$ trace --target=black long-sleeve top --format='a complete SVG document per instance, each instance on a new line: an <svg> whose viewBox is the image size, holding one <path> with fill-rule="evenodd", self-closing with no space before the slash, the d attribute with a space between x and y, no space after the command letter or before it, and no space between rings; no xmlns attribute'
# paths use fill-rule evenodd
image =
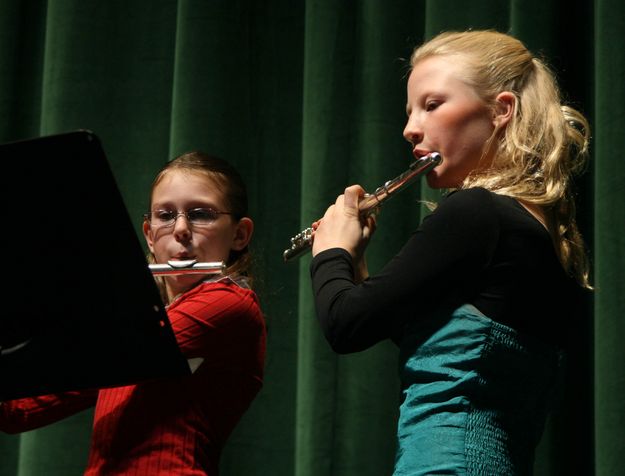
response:
<svg viewBox="0 0 625 476"><path fill-rule="evenodd" d="M352 261L347 251L338 248L325 250L314 257L310 266L317 316L327 340L336 352L347 353L361 351L388 337L400 345L404 324L412 319L426 319L429 314L442 306L453 307L469 303L495 321L550 342L559 343L561 326L580 303L581 288L565 273L558 259L549 233L517 200L478 188L454 191L445 197L434 211L425 218L400 251L379 272L358 285L354 283Z"/></svg>

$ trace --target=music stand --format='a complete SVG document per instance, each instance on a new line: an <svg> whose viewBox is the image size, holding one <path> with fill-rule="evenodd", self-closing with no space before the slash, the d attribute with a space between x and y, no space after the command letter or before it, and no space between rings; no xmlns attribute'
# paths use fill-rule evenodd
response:
<svg viewBox="0 0 625 476"><path fill-rule="evenodd" d="M2 202L5 212L5 245L3 250L4 300L0 314L0 401L72 390L126 385L156 378L190 375L189 365L179 349L142 248L98 137L88 129L65 133L9 143L0 145L0 157L5 182L11 184L10 192L2 186Z"/></svg>

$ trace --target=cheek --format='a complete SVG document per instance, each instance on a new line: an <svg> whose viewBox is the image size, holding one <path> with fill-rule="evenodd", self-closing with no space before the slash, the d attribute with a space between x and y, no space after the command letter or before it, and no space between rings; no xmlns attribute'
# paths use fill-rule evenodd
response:
<svg viewBox="0 0 625 476"><path fill-rule="evenodd" d="M461 130L466 142L474 148L482 147L490 137L494 130L494 125L491 119L491 115L489 111L483 108L478 108L478 109L467 111L464 117L464 119L458 122L457 128Z"/></svg>
<svg viewBox="0 0 625 476"><path fill-rule="evenodd" d="M166 249L167 251L166 242L167 240L163 237L156 237L152 242L151 251L154 255L157 261L160 262L167 256Z"/></svg>
<svg viewBox="0 0 625 476"><path fill-rule="evenodd" d="M483 110L476 111L469 111L452 118L443 127L448 156L450 164L473 166L477 163L466 163L477 161L481 156L487 142L490 138L494 130L494 126Z"/></svg>
<svg viewBox="0 0 625 476"><path fill-rule="evenodd" d="M219 232L196 235L196 246L198 250L201 250L201 255L204 261L225 261L229 258L232 239L229 233L224 230Z"/></svg>
<svg viewBox="0 0 625 476"><path fill-rule="evenodd" d="M457 110L452 114L441 116L431 131L430 138L431 142L441 148L444 156L443 163L432 171L427 177L428 185L432 188L454 188L459 186L473 168L478 167L486 141L490 138L494 127L490 120L490 115L486 113L484 107Z"/></svg>

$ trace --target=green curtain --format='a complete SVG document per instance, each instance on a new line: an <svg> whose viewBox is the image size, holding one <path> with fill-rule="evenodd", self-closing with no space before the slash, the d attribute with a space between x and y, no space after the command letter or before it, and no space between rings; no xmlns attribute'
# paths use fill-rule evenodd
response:
<svg viewBox="0 0 625 476"><path fill-rule="evenodd" d="M241 170L250 188L252 214L257 225L252 248L257 260L258 289L269 327L265 386L227 444L222 459L222 475L323 476L378 476L389 474L393 466L398 395L395 347L385 342L358 354L339 356L330 351L315 322L308 270L309 256L284 264L282 254L292 236L318 218L347 184L358 183L370 190L403 171L411 159L403 138L406 60L415 45L445 29L492 28L517 34L534 52L545 56L557 72L566 97L591 119L593 136L591 166L577 182L580 224L590 250L596 291L588 304L589 321L567 330L579 350L571 359L573 373L563 405L551 418L539 448L536 475L616 475L625 467L625 319L625 211L625 165L620 155L625 148L625 57L620 46L625 33L625 4L620 0L351 0L108 0L0 0L0 143L81 128L91 129L100 137L129 210L139 228L152 176L164 161L187 150L200 149L229 159ZM0 435L0 476L79 475L84 467L91 428L91 409L58 423L19 435ZM370 251L369 266L374 271L393 255L421 219L416 199L434 195L417 184L384 206Z"/></svg>

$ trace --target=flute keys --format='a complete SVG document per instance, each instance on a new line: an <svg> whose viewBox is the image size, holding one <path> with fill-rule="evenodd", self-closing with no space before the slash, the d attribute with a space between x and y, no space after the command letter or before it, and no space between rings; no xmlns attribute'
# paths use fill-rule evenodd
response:
<svg viewBox="0 0 625 476"><path fill-rule="evenodd" d="M288 261L302 254L310 249L312 245L312 235L313 229L309 227L291 238L291 247L283 251L283 255L284 261Z"/></svg>
<svg viewBox="0 0 625 476"><path fill-rule="evenodd" d="M292 248L299 248L307 245L311 243L313 228L307 228L299 233L293 237L291 239Z"/></svg>

